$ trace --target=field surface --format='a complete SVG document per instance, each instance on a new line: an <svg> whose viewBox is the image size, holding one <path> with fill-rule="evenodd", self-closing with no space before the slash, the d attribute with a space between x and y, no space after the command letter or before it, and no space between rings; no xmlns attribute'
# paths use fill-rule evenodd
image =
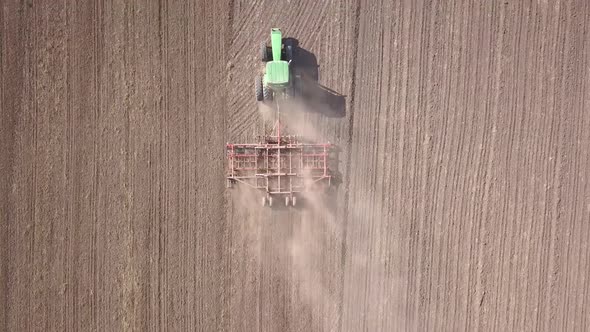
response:
<svg viewBox="0 0 590 332"><path fill-rule="evenodd" d="M590 325L590 67L590 3L584 0L402 1L337 0L267 1L260 0L184 1L7 1L0 4L0 331L39 330L365 331L439 330L581 330ZM291 127L339 146L333 169L339 174L332 195L308 198L300 208L261 209L257 195L243 188L225 189L225 142L251 142L270 113L254 103L253 78L259 67L258 48L272 27L279 27L318 60L320 84L346 97L337 115L325 113L329 100L316 108L293 106Z"/></svg>

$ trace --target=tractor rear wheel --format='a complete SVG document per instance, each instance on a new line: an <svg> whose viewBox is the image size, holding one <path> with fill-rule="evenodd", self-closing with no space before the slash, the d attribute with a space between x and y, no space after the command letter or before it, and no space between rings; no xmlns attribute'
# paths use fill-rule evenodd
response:
<svg viewBox="0 0 590 332"><path fill-rule="evenodd" d="M268 86L264 86L263 84L262 88L263 92L263 99L266 101L272 101L273 99L273 92Z"/></svg>
<svg viewBox="0 0 590 332"><path fill-rule="evenodd" d="M264 90L263 86L262 79L260 76L256 76L255 81L255 88L256 100L259 101L263 101L265 98L264 94Z"/></svg>

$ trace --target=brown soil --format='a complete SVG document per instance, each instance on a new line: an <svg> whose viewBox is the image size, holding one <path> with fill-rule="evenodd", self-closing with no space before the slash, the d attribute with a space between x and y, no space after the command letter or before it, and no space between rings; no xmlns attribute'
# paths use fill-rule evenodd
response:
<svg viewBox="0 0 590 332"><path fill-rule="evenodd" d="M8 1L0 6L1 83L0 114L0 330L269 330L273 331L510 330L579 330L590 324L590 155L590 6L586 0L537 1L250 1L136 2L130 1L70 2L62 1ZM262 128L262 112L256 107L252 92L259 42L267 38L270 26L278 26L318 57L321 84L346 96L346 116L338 118L311 113L299 115L298 124L340 147L337 167L342 180L329 197L308 197L304 208L261 209L256 194L242 188L226 191L224 177L224 142L250 141Z"/></svg>

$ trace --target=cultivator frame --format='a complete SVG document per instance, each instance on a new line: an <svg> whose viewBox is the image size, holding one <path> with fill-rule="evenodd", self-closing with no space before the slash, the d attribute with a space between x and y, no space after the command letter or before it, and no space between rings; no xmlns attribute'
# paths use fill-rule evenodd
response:
<svg viewBox="0 0 590 332"><path fill-rule="evenodd" d="M277 118L271 135L258 136L258 143L248 144L237 144L227 143L228 172L227 177L227 185L229 189L236 183L241 183L262 191L266 194L261 197L262 205L272 206L275 198L283 198L286 206L290 205L295 206L297 202L297 196L304 192L322 190L330 186L332 177L328 166L330 157L331 143L316 143L306 142L301 136L287 135L281 136L281 124L277 105Z"/></svg>

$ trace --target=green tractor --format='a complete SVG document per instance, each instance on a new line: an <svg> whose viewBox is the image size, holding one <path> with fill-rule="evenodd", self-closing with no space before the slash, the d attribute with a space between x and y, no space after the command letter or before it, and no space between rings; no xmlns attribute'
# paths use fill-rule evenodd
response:
<svg viewBox="0 0 590 332"><path fill-rule="evenodd" d="M276 96L283 95L291 88L292 82L290 70L290 63L292 59L294 46L290 43L288 39L283 40L281 30L274 27L271 31L271 47L267 46L266 42L262 42L260 52L261 60L266 63L263 77L257 76L255 80L256 101L272 101Z"/></svg>

